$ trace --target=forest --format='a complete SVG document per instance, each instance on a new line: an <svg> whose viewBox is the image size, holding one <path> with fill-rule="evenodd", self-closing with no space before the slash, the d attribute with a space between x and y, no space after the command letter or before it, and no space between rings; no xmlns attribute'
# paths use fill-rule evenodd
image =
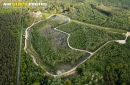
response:
<svg viewBox="0 0 130 85"><path fill-rule="evenodd" d="M62 14L68 16L72 19L88 23L98 25L105 27L109 27L115 29L121 29L129 31L130 29L130 6L130 1L128 0L96 0L68 0L64 1L64 0L59 1L55 0L44 0L43 2L46 2L48 4L47 7L41 8L34 8L35 10L39 10L43 12L47 12L51 14L57 14L55 13ZM32 2L36 2L37 1L33 0ZM31 8L27 8L30 9L31 11ZM28 1L30 0L26 0ZM41 2L43 1L39 1Z"/></svg>
<svg viewBox="0 0 130 85"><path fill-rule="evenodd" d="M56 58L51 55L55 54L56 56L56 53L54 53L52 47L51 49L49 42L48 44L47 36L43 35L44 34L39 33L39 31L41 32L46 29L49 29L47 26L50 25L50 29L52 29L59 24L59 21L55 21L54 23L54 20L48 19L50 20L43 21L33 26L31 32L32 36L31 40L34 47L37 53L39 50L39 54L43 55L42 54L43 51L45 56L45 54L48 56L52 56L52 59L51 58L51 57L42 56L43 57L40 56L39 55L41 61L42 61L43 64L40 65L43 65L44 69L43 70L40 66L37 67L34 63L30 55L25 53L23 49L22 52L22 57L21 55L22 59L21 62L20 81L20 85L66 85L70 84L70 85L73 83L68 79L63 81L60 77L54 78L53 78L50 76L45 74L46 71L45 70L44 71L45 67L46 66L52 67L50 66L55 64L51 63L59 60L53 59L54 58ZM67 48L65 49L63 49L63 52L60 53L62 53L64 52L67 53L64 51L66 50L68 52L66 49L67 49L69 48L65 47ZM80 53L75 54L76 56L81 54L82 53ZM46 60L46 62L43 62L44 60L45 58ZM49 63L49 64L50 65L45 65L46 64ZM42 47L45 49L40 49ZM37 38L37 41L34 40ZM38 41L40 40L40 42L36 42ZM53 70L51 67L50 70L52 69ZM32 50L31 48L30 50ZM62 49L60 50L62 51ZM38 58L38 56L36 57ZM50 58L51 60L49 60ZM60 22L61 24L61 21ZM45 42L42 42L43 41Z"/></svg>
<svg viewBox="0 0 130 85"><path fill-rule="evenodd" d="M20 30L21 28L21 9L18 8L16 9L11 8L7 9L9 8L4 8L0 7L0 36L0 65L1 70L0 71L0 84L3 85L14 85L16 84L17 68L18 53L19 47ZM30 23L31 21L32 23L32 18L31 16L27 16L30 14L26 13L25 18L24 27L27 27Z"/></svg>
<svg viewBox="0 0 130 85"><path fill-rule="evenodd" d="M123 11L119 11L117 12L116 10L119 10L117 9L115 9L115 11L114 10L109 12L108 10L107 12L108 9L109 8L111 7L106 7L106 8L107 10L106 11L103 10L99 9L95 8L97 7L92 7L94 6L90 4L84 5L86 4L82 5L79 7L77 7L77 14L74 16L72 16L70 15L71 18L74 19L84 22L92 24L100 25L100 26L113 28L117 29L130 30L129 27L130 26L129 19L129 10L125 10L125 8ZM101 7L104 9L105 6Z"/></svg>
<svg viewBox="0 0 130 85"><path fill-rule="evenodd" d="M16 72L17 66L17 60L19 45L19 40L20 24L20 20L21 20L20 16L20 12L19 10L9 9L4 9L0 8L3 11L0 11L0 69L1 67L0 74L0 84L3 85L14 85L16 81L16 73L17 71Z"/></svg>
<svg viewBox="0 0 130 85"><path fill-rule="evenodd" d="M86 50L93 52L94 51L100 47L102 45L108 41L113 40L121 40L125 39L125 36L121 34L117 33L110 32L105 30L96 28L90 27L86 25L79 24L74 22L70 22L72 23L65 25L58 28L59 29L66 32L70 34L70 38L69 41L71 46L75 48Z"/></svg>
<svg viewBox="0 0 130 85"><path fill-rule="evenodd" d="M130 65L129 61L130 61L130 38L129 36L126 44L120 44L116 42L112 42L108 44L88 60L76 69L77 75L71 75L67 77L59 77L53 78L52 76L46 75L44 67L45 63L43 63L43 68L34 64L33 60L30 55L25 53L23 49L22 49L20 77L20 85L87 85L85 84L92 85L130 85L130 73L129 69ZM24 27L24 31L26 27L30 26L34 19L30 13L37 10L47 13L52 14L62 14L69 17L74 20L80 21L82 22L111 28L116 30L121 29L126 31L130 31L130 0L59 0L39 0L39 2L46 2L48 3L47 7L43 8L25 8ZM21 24L21 9L0 8L0 61L1 59L0 66L1 70L0 71L0 84L5 85L16 85L17 65L17 60L19 47L19 43ZM56 32L58 39L63 39L64 41L63 46L67 48L61 49L62 46L58 43L54 41L53 43L49 43L49 40L53 40L54 36L50 32L54 32L53 27L57 26L57 22L53 21L53 25L49 20L49 23L53 26L46 25L45 28L47 27L48 30L41 31L41 32L32 30L32 34L33 38L31 38L32 43L35 49L37 49L38 54L42 55L42 58L38 57L41 63L42 59L48 63L46 67L53 66L58 64L61 56L65 57L64 58L61 62L73 64L78 60L80 60L79 57L74 57L83 55L86 56L84 53L77 52L69 50L65 42L67 35ZM72 34L69 40L71 45L76 48L80 48L92 51L96 49L105 42L109 40L118 39L124 39L124 36L118 32L117 34L109 32L108 30L98 29L94 27L82 25L72 22L70 24L57 28ZM40 24L33 27L41 27L41 29L45 22ZM44 33L47 31L49 36L47 36L44 34L38 34L42 32ZM28 1L38 2L38 0L24 0L30 2ZM1 0L0 3L4 2L8 2L8 0ZM45 48L44 50L39 48L43 46ZM24 37L22 46L24 47ZM87 47L89 43L92 47ZM52 48L55 43L57 46ZM36 42L41 40L44 42ZM66 56L67 52L69 54ZM62 38L58 36L64 37ZM88 42L86 38L88 38ZM53 57L46 57L51 56ZM11 1L17 1L13 0Z"/></svg>
<svg viewBox="0 0 130 85"><path fill-rule="evenodd" d="M90 55L84 52L81 52L72 50L68 47L66 39L67 39L67 35L65 35L59 32L55 31L54 32L54 27L58 26L60 21L56 21L55 19L53 20L49 19L51 20L44 21L44 22L43 24L42 22L36 25L33 27L32 28L31 33L32 37L31 42L35 51L37 52L35 53L39 53L38 54L41 62L46 64L51 67L50 69L54 68L55 69L63 64L63 65L66 64L71 65L71 66L76 64L76 63L79 59L83 57L88 57L86 56ZM39 24L41 24L42 23L43 27L42 25L40 28Z"/></svg>
<svg viewBox="0 0 130 85"><path fill-rule="evenodd" d="M130 37L129 37L126 44L123 44L123 45L116 42L112 42L107 45L96 54L90 59L86 62L78 67L77 71L78 71L80 75L75 78L74 76L71 80L73 83L75 85L75 84L78 85L87 84L85 83L97 84L97 83L101 85L129 85L130 83L130 73L128 69L130 69L130 62L129 64L130 56L130 52L129 54L130 48Z"/></svg>
<svg viewBox="0 0 130 85"><path fill-rule="evenodd" d="M92 24L101 25L99 26L109 27L117 29L130 30L130 21L129 14L130 16L129 7L130 9L129 5L130 5L128 0L115 0L117 1L109 0L92 0L68 0L60 2L52 1L46 1L48 2L48 6L40 11L44 11L45 10L52 14L58 13L63 14L67 16L71 17L71 19L73 19L84 22ZM70 3L65 3L68 2Z"/></svg>
<svg viewBox="0 0 130 85"><path fill-rule="evenodd" d="M128 39L127 44L123 45L113 42L109 44L102 49L89 60L79 67L77 70L79 74L78 76L75 76L67 79L57 78L52 79L48 77L44 78L44 80L43 81L35 82L35 84L44 85L44 84L48 85L70 85L65 82L71 83L69 84L72 85L77 85L92 84L94 85L98 83L100 85L129 85L129 74L126 73L128 73L129 63L127 58L130 56L128 52L129 50L129 41ZM71 3L69 4L56 5L53 3L54 5L52 5L51 3L50 8L46 9L51 13L60 13L64 12L64 15L66 15L72 18L83 22L100 25L105 27L109 27L117 29L129 30L129 12L128 8L126 9L129 5L128 3L129 1L118 0L114 1L119 3L113 3L113 1L112 0L106 1L108 0L104 1L101 3L105 6L119 6L116 4L121 4L121 7L123 7L125 11L122 11L118 14L111 14L109 15L103 12L100 12L101 10L91 7L94 5L90 4L86 5L81 5L81 3L78 3L78 2L72 5ZM63 26L63 28L58 28L62 30L73 34L73 33L77 34L80 33L80 34L84 33L86 27L79 25L69 26L71 24L67 24L69 25ZM95 32L93 31L92 33L96 33L94 34L98 33L102 35L108 34L111 39L124 39L124 36L120 35L122 34L117 34L117 35L112 33L112 35L110 32L98 29L96 29ZM75 29L77 28L82 28L83 30L84 31L79 32ZM77 35L75 39L74 35L73 38L74 39L76 40L78 38ZM74 8L72 12L70 8ZM79 37L79 41L82 42L83 40L82 41ZM80 2L84 1L86 0L80 0ZM100 4L96 6L100 6L102 4ZM87 28L91 28L91 29L93 28L89 27ZM70 36L70 40L72 39ZM84 47L83 45L80 46ZM99 2L101 1L99 0L98 0ZM59 8L59 12L58 10Z"/></svg>

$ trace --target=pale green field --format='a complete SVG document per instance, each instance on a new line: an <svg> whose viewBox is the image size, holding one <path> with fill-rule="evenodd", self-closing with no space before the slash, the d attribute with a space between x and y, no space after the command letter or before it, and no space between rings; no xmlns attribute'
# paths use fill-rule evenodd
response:
<svg viewBox="0 0 130 85"><path fill-rule="evenodd" d="M49 17L51 14L49 13L42 13L42 17L45 18Z"/></svg>
<svg viewBox="0 0 130 85"><path fill-rule="evenodd" d="M96 7L100 8L99 9L109 12L120 12L125 10L127 9L117 7L109 6L100 5Z"/></svg>

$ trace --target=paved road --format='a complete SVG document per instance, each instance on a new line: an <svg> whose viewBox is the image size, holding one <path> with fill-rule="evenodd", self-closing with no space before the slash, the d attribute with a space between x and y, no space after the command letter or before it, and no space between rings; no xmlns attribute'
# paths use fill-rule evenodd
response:
<svg viewBox="0 0 130 85"><path fill-rule="evenodd" d="M22 38L23 32L23 28L24 16L24 7L22 7L22 12L21 25L21 29L20 42L19 53L18 60L18 64L17 77L17 83L16 81L17 85L19 85L20 73L20 67L21 55L22 43Z"/></svg>

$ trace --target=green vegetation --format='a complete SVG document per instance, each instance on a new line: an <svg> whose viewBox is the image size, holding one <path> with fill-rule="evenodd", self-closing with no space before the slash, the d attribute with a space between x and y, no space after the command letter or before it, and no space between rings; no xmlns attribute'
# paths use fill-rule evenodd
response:
<svg viewBox="0 0 130 85"><path fill-rule="evenodd" d="M97 5L96 8L102 11L104 11L112 14L113 13L119 13L127 10L122 8L109 6L105 6L102 4L99 5Z"/></svg>
<svg viewBox="0 0 130 85"><path fill-rule="evenodd" d="M104 27L97 25L87 23L76 21L78 20L71 20L71 21L85 25L89 26L90 27L98 28L99 29L103 29L111 32L120 33L126 33L127 31L126 30L116 29L105 27Z"/></svg>
<svg viewBox="0 0 130 85"><path fill-rule="evenodd" d="M34 21L34 19L32 15L30 15L28 11L25 11L24 16L24 28L25 28L31 25Z"/></svg>
<svg viewBox="0 0 130 85"><path fill-rule="evenodd" d="M80 77L73 78L72 81L73 83L74 81L74 85L78 83L79 85L82 84L89 83L91 81L92 84L109 85L123 85L121 84L125 83L125 85L129 85L130 83L129 81L130 77L130 71L127 69L130 69L130 62L129 64L130 58L130 52L129 54L130 48L130 38L129 36L127 43L122 45L123 44L119 44L115 42L112 42L110 43L102 49L90 59L86 62L78 67L78 69L77 69L80 74ZM93 77L94 75L93 80L91 79L93 74ZM97 83L96 81L97 79Z"/></svg>
<svg viewBox="0 0 130 85"><path fill-rule="evenodd" d="M37 82L45 77L44 74L45 74L45 70L40 68L40 67L35 65L31 57L29 56L31 55L26 54L23 49L22 55L21 58L22 56L21 66L20 81L20 85L30 85Z"/></svg>
<svg viewBox="0 0 130 85"><path fill-rule="evenodd" d="M18 52L19 42L20 22L21 18L20 20L20 11L18 11L11 9L0 9L4 12L2 14L0 11L0 70L1 68L0 73L0 84L3 85L7 85L11 84L14 85L16 81L16 71L17 63L16 59L17 61Z"/></svg>
<svg viewBox="0 0 130 85"><path fill-rule="evenodd" d="M42 13L42 17L45 18L49 17L51 14L47 13Z"/></svg>
<svg viewBox="0 0 130 85"><path fill-rule="evenodd" d="M66 32L70 34L70 38L69 41L71 46L75 48L87 50L92 51L94 51L102 45L108 41L112 40L125 39L125 36L121 35L123 34L109 32L105 30L101 29L100 29L89 27L86 25L79 24L74 22L70 22L72 23L65 25L58 28L59 29Z"/></svg>
<svg viewBox="0 0 130 85"><path fill-rule="evenodd" d="M36 24L38 25L33 26L31 31L32 37L31 41L33 46L39 57L42 62L43 63L44 63L50 66L53 66L53 68L57 68L57 67L62 65L60 64L69 64L73 65L76 64L77 61L82 57L87 57L88 54L84 53L86 52L81 52L72 50L68 47L66 39L67 39L67 35L65 35L59 32L55 31L54 30L53 28L57 26L58 26L60 21L50 19L48 20L47 20L43 22Z"/></svg>
<svg viewBox="0 0 130 85"><path fill-rule="evenodd" d="M129 18L129 5L128 0L102 0L63 0L59 1L55 0L56 1L50 0L43 0L49 4L43 9L39 9L40 11L45 12L45 11L51 14L57 13L66 15L74 19L85 23L89 23L91 25L85 26L87 25L81 25L73 22L67 25L63 26L58 29L60 29L71 34L69 41L70 41L71 46L77 48L81 48L94 51L95 49L99 47L107 41L110 40L121 39L125 39L123 35L119 34L118 32L122 33L126 31L122 31L123 30L130 30L129 25L130 27ZM114 42L112 42L106 46L102 49L90 59L79 67L77 70L80 74L77 76L72 77L66 80L62 80L61 78L51 78L44 75L40 78L34 81L30 80L31 81L29 84L57 85L64 85L68 84L73 85L94 84L105 85L103 84L119 85L118 81L120 80L122 82L119 84L129 84L128 82L123 80L123 78L127 80L126 78L117 76L120 75L120 71L119 73L118 70L122 71L127 69L119 69L118 66L120 66L120 62L125 61L123 62L127 61L121 58L123 57L118 57L122 54L125 54L125 52L122 53L121 50L118 53L118 49L114 50L116 48L120 49L125 49L126 50L125 46ZM51 21L44 25L45 21L44 23L37 25L36 28L38 27L37 31L33 29L31 33L32 33L32 35L31 42L34 49L29 49L35 54L39 56L39 57L38 61L43 62L42 58L46 56L49 52L49 55L53 56L53 57L48 57L46 61L49 62L54 60L56 67L58 62L57 62L54 56L56 54L55 53L59 54L63 52L59 51L59 50L62 46L58 43L61 43L54 40L58 35L61 37L62 36L64 41L66 40L67 36L67 35L60 33L56 32L51 29L55 27L56 26L52 27ZM115 64L117 68L114 68L117 70L113 70L112 75L108 71L112 68L110 62L111 64L111 62ZM114 55L115 52L118 55L114 58L110 56L113 54ZM127 63L122 63L123 67L129 63L125 62ZM67 43L63 42L63 47L65 47ZM86 42L92 47L87 47L88 45L83 43L87 43ZM106 27L114 28L113 29L109 29L105 28ZM95 44L91 46L91 41ZM47 63L43 63L43 66L47 65ZM116 32L118 33L113 33L112 33L108 31ZM57 34L57 36L55 37L53 33ZM95 57L100 59L94 60ZM111 50L113 52L105 52ZM89 39L88 36L93 36ZM40 49L41 47L46 48L44 49ZM104 28L99 27L103 25ZM49 63L47 67L51 66ZM62 51L68 53L68 51ZM122 30L118 30L116 29L122 29ZM115 46L115 48L112 47L111 46ZM100 53L99 57L97 55ZM98 27L97 26L98 24L100 26ZM108 30L103 30L103 29L107 29ZM37 41L41 41L42 42L37 42ZM110 50L109 46L108 48L109 45L111 48ZM100 29L96 29L98 28L102 28ZM39 46L39 49L38 47L34 46ZM62 66L63 60L61 64ZM129 77L129 73L128 76L126 77ZM34 38L35 35L35 40ZM79 40L78 42L76 41ZM77 47L74 46L76 45ZM92 59L93 61L90 60ZM27 81L26 84L28 83Z"/></svg>
<svg viewBox="0 0 130 85"><path fill-rule="evenodd" d="M36 8L39 10L43 12L47 12L51 14L57 14L55 13L67 15L73 19L80 21L85 22L92 24L100 25L101 26L115 28L117 29L130 30L130 26L129 9L130 8L129 5L130 5L128 0L115 0L117 1L109 0L110 1L106 0L64 0L59 1L55 0L56 1L50 0L44 0L45 3L46 1L48 5L44 9Z"/></svg>
<svg viewBox="0 0 130 85"><path fill-rule="evenodd" d="M130 30L129 26L130 26L129 20L130 21L128 17L129 17L129 5L130 5L128 0L115 0L117 1L109 0L110 1L106 0L64 0L54 0L44 0L44 2L47 2L47 6L46 7L42 9L40 8L35 8L43 12L47 12L51 14L57 14L55 13L67 15L73 19L80 21L85 22L92 24L100 25L101 26L115 28L117 29Z"/></svg>
<svg viewBox="0 0 130 85"><path fill-rule="evenodd" d="M118 7L127 8L125 9L129 8L130 4L130 1L128 0L113 0L115 1L111 0L107 1L109 0L105 1L107 0L97 0L103 3L104 5L111 6L117 6Z"/></svg>
<svg viewBox="0 0 130 85"><path fill-rule="evenodd" d="M53 28L62 24L66 22L62 21L59 21L55 19L55 20L50 19L33 26L31 32L30 40L28 42L29 46L28 47L28 52L35 56L37 63L41 66L36 66L33 61L33 60L29 54L27 54L22 50L21 68L20 81L20 85L87 85L85 84L92 85L130 85L130 62L129 64L130 58L130 36L128 39L126 44L121 44L114 42L109 43L93 56L88 60L77 68L78 74L68 77L62 79L61 77L52 78L52 76L45 75L45 69L53 72L58 66L66 64L74 65L83 60L89 55L84 52L81 52L72 50L68 47L66 41L68 35L53 30ZM61 14L68 16L72 19L86 23L88 23L88 25L79 24L72 22L69 24L59 27L59 29L71 34L69 41L71 46L75 48L83 49L93 51L98 48L102 45L109 40L121 39L125 39L123 35L118 34L126 31L130 31L130 0L41 0L24 0L30 2L47 2L47 7L27 8L24 9L25 13L24 20L24 26L25 28L31 25L35 21L40 20L34 18L31 13L36 10L36 11L40 11L43 13L42 16L43 19L49 16L56 13ZM15 85L16 79L17 60L19 45L19 41L21 22L21 16L19 7L15 9L7 8L2 8L2 3L0 6L0 46L1 44L0 51L0 84L3 85ZM7 2L11 1L5 0L1 0L0 3ZM13 2L18 0L12 0ZM24 39L23 41L23 47L24 45ZM111 33L116 32L118 33ZM42 66L43 68L39 67Z"/></svg>
<svg viewBox="0 0 130 85"><path fill-rule="evenodd" d="M74 16L70 15L71 18L74 19L78 20L79 21L86 22L92 24L100 25L101 26L115 28L117 29L130 30L129 27L130 25L129 20L128 16L129 18L128 12L130 11L124 11L120 12L120 13L116 11L111 13L112 12L106 11L108 12L94 8L96 7L95 5L87 4L88 5L84 4L82 5L79 6L81 7L77 7L77 12L76 16ZM116 14L114 13L117 12Z"/></svg>

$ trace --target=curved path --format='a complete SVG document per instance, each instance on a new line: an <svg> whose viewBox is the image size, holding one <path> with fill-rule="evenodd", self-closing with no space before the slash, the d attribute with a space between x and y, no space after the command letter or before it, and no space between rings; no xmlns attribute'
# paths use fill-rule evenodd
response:
<svg viewBox="0 0 130 85"><path fill-rule="evenodd" d="M25 44L24 49L27 54L27 40L29 36L28 37L28 32L32 26L33 26L38 23L42 21L44 21L48 19L54 15L52 15L48 17L44 20L41 20L37 22L34 22L33 24L26 28L25 33Z"/></svg>
<svg viewBox="0 0 130 85"><path fill-rule="evenodd" d="M90 55L90 56L85 59L78 64L74 67L68 71L60 74L61 75L56 75L51 73L47 71L46 70L46 74L50 75L54 77L61 76L67 76L76 72L77 71L75 71L77 67L86 61L90 58L102 48L109 43L113 41L117 41L116 42L119 40L114 40L106 42L106 43L99 48L94 52L90 52L85 50L77 49L70 46L69 41L70 34L63 31L57 29L59 26L53 29L55 30L68 35L67 42L67 43L70 49L71 48L73 50L83 51L91 54ZM27 46L28 34L29 34L28 30L34 25L42 21L44 20L41 20L41 21L37 21L39 22L34 23L25 30L25 45L24 49L27 54ZM39 65L36 61L35 57L32 55L31 56L33 59L34 62L38 67ZM128 36L130 36L130 33L128 32L127 32L125 41L126 41ZM69 18L68 22L69 20L69 22L61 25L60 26L68 24L69 23L70 23L70 18ZM45 19L45 20L53 16L52 14L51 16ZM40 67L42 68L41 65Z"/></svg>
<svg viewBox="0 0 130 85"><path fill-rule="evenodd" d="M127 40L128 36L130 36L130 32L128 32L127 31L125 40L114 40L117 42L121 44L125 44Z"/></svg>
<svg viewBox="0 0 130 85"><path fill-rule="evenodd" d="M70 48L74 50L82 51L86 52L90 54L92 54L94 53L84 50L74 48L71 46L70 46L69 42L70 34L69 33L56 29L59 27L57 27L53 29L55 30L68 35L67 42L67 43L69 47Z"/></svg>

